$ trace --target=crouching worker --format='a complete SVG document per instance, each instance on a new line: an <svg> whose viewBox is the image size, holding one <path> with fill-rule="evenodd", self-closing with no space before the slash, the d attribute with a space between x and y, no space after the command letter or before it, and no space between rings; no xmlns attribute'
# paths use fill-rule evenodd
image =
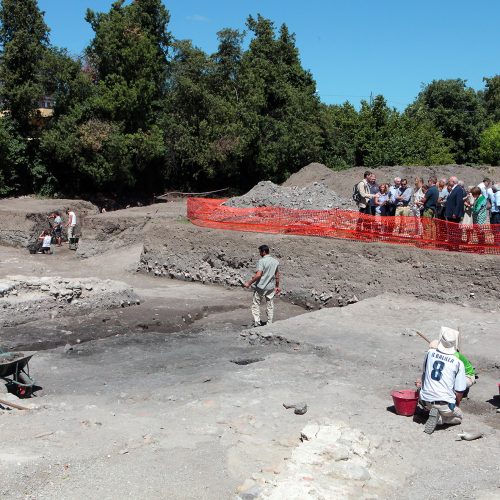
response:
<svg viewBox="0 0 500 500"><path fill-rule="evenodd" d="M37 253L49 254L53 253L52 252L51 249L52 236L50 231L46 230L43 230L38 239L42 242L41 250Z"/></svg>
<svg viewBox="0 0 500 500"><path fill-rule="evenodd" d="M475 371L474 367L467 357L460 352L457 347L455 354L457 358L463 362L465 371L467 388L462 397L468 397L469 390L471 386L475 384L478 377ZM437 349L440 340L434 340L430 342L429 347L431 349Z"/></svg>
<svg viewBox="0 0 500 500"><path fill-rule="evenodd" d="M459 407L463 394L467 387L464 363L455 356L458 339L458 331L443 326L437 348L430 348L425 357L423 367L422 380L417 380L416 384L420 389L420 403L424 409L429 411L429 417L426 423L424 431L429 434L433 433L437 425L447 424L452 425L460 424L463 418L463 414Z"/></svg>

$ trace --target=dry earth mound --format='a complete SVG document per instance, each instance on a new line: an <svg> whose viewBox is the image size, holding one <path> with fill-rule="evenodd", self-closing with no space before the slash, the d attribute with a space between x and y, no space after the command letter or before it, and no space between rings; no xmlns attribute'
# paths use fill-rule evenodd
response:
<svg viewBox="0 0 500 500"><path fill-rule="evenodd" d="M314 162L309 164L290 176L283 184L283 186L290 186L303 187L315 182L320 182L331 187L333 178L337 173L323 164Z"/></svg>
<svg viewBox="0 0 500 500"><path fill-rule="evenodd" d="M352 209L356 207L350 199L339 196L336 192L319 182L313 182L302 187L283 187L275 184L269 181L264 181L259 183L247 193L242 196L233 198L224 203L227 206L244 208L251 207L259 207L278 206L286 208L309 210L328 210L333 208Z"/></svg>
<svg viewBox="0 0 500 500"><path fill-rule="evenodd" d="M87 258L107 252L112 251L142 243L145 233L156 230L151 227L154 222L159 223L161 227L168 227L172 221L185 220L186 210L186 201L177 201L141 207L137 207L96 214L87 217L84 238L80 239L77 255L83 258Z"/></svg>
<svg viewBox="0 0 500 500"><path fill-rule="evenodd" d="M48 228L48 216L55 211L59 211L62 215L64 220L66 220L65 210L70 207L76 213L78 225L81 227L85 225L84 220L88 215L98 213L98 208L91 203L83 200L53 199L40 199L33 197L23 197L21 198L12 198L0 200L0 244L12 246L26 246L36 240L42 230Z"/></svg>
<svg viewBox="0 0 500 500"><path fill-rule="evenodd" d="M423 177L426 182L429 176L435 175L439 178L448 178L453 175L464 181L466 186L478 184L486 176L496 180L500 178L500 168L488 166L473 167L462 165L440 165L436 166L382 166L371 169L376 175L378 182L386 182L391 183L396 176L408 179L411 186L416 176ZM351 199L354 184L363 178L366 167L355 167L339 171L335 171L320 163L311 163L292 175L283 183L283 187L296 187L301 188L313 182L321 182L328 188L334 190L341 197Z"/></svg>
<svg viewBox="0 0 500 500"><path fill-rule="evenodd" d="M144 236L144 247L139 268L156 276L205 283L234 286L239 286L253 275L258 257L256 249L264 243L270 245L272 254L279 259L282 276L282 296L288 301L311 308L343 306L389 291L403 295L488 309L497 309L500 299L498 257L422 250L416 248L378 243L369 244L321 238L214 230L185 224L166 226L158 220Z"/></svg>

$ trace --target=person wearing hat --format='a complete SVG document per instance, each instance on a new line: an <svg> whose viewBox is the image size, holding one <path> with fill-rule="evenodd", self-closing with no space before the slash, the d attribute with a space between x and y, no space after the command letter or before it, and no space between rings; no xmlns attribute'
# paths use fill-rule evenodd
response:
<svg viewBox="0 0 500 500"><path fill-rule="evenodd" d="M465 370L466 378L467 389L464 393L464 397L467 397L470 387L476 383L476 378L478 378L475 371L474 367L468 358L460 352L457 345L457 349L454 355L463 362ZM437 349L439 344L439 340L434 340L429 343L429 348Z"/></svg>
<svg viewBox="0 0 500 500"><path fill-rule="evenodd" d="M436 348L430 348L425 356L421 381L416 385L420 387L420 402L424 409L429 410L429 417L426 423L424 431L429 434L433 433L437 425L456 425L462 422L463 414L459 407L464 392L467 388L467 384L464 363L456 357L459 332L448 327L441 327L440 337Z"/></svg>

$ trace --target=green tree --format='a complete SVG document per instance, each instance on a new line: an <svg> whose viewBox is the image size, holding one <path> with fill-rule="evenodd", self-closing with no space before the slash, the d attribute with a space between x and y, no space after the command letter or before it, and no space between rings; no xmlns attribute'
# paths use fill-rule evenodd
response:
<svg viewBox="0 0 500 500"><path fill-rule="evenodd" d="M269 179L279 182L308 162L313 161L320 157L322 143L321 126L321 109L319 100L316 94L316 86L311 74L302 68L294 36L289 31L286 25L282 25L277 35L272 22L259 15L257 18L249 17L246 25L253 35L249 48L242 57L241 67L242 107L242 119L248 135L245 157L242 163L241 173L247 185L262 179Z"/></svg>
<svg viewBox="0 0 500 500"><path fill-rule="evenodd" d="M359 114L351 103L347 102L341 105L322 105L321 110L321 124L322 148L321 161L330 166L336 169L342 169L351 167L357 164L357 160L356 153L357 151L355 138L359 129Z"/></svg>
<svg viewBox="0 0 500 500"><path fill-rule="evenodd" d="M89 10L86 17L96 34L86 52L86 60L83 73L64 65L72 80L69 94L64 94L65 106L44 135L42 147L45 155L54 159L57 175L63 191L89 192L97 188L119 193L134 189L142 194L157 192L164 186L165 164L165 143L158 122L165 91L167 64L167 51L171 36L167 30L169 14L160 0L137 0L129 5L121 0L114 2L108 13L95 13Z"/></svg>
<svg viewBox="0 0 500 500"><path fill-rule="evenodd" d="M500 75L496 75L492 77L487 77L483 78L485 85L484 99L486 108L488 115L493 122L500 122Z"/></svg>
<svg viewBox="0 0 500 500"><path fill-rule="evenodd" d="M161 124L165 132L168 151L168 179L179 186L194 187L200 184L202 179L210 178L211 159L209 149L211 135L210 130L209 117L212 100L207 75L210 70L210 62L206 54L201 50L192 46L191 41L176 41L173 45L173 56L170 65L168 83L168 91L164 104L164 111Z"/></svg>
<svg viewBox="0 0 500 500"><path fill-rule="evenodd" d="M40 69L41 64L46 54L49 42L48 29L36 0L3 0L0 6L0 44L2 48L0 70L0 101L4 113L3 136L3 156L11 160L6 160L10 174L4 177L4 182L16 182L10 187L20 191L33 191L45 174L45 170L38 157L39 116L37 111L39 101L44 93Z"/></svg>
<svg viewBox="0 0 500 500"><path fill-rule="evenodd" d="M413 104L408 107L407 112L409 116L418 120L430 120L443 136L453 141L453 153L456 161L460 163L475 162L479 159L479 145L481 133L485 126L487 119L483 101L475 90L466 86L466 80L457 79L453 80L436 80L424 87Z"/></svg>
<svg viewBox="0 0 500 500"><path fill-rule="evenodd" d="M84 71L81 59L70 56L65 49L50 47L46 52L44 57L40 64L40 75L44 93L52 98L54 102L54 115L56 118L67 113L75 103L80 103L92 96L93 88L93 84L91 75L89 71Z"/></svg>
<svg viewBox="0 0 500 500"><path fill-rule="evenodd" d="M481 138L480 153L481 159L485 162L496 166L500 165L500 122L493 124L485 130L483 132Z"/></svg>
<svg viewBox="0 0 500 500"><path fill-rule="evenodd" d="M27 143L16 131L11 119L7 118L0 118L0 196L5 196L18 193L24 187L21 183L24 179L20 177L23 174L28 156L26 149Z"/></svg>
<svg viewBox="0 0 500 500"><path fill-rule="evenodd" d="M336 106L330 107L330 129L332 136L329 145L335 144L336 158L334 166L341 165L343 160L346 166L361 165L359 166L375 167L383 165L440 164L453 162L449 143L433 125L429 120L411 118L405 114L401 115L397 110L388 106L383 96L378 95L370 102L362 101L359 113L350 105ZM332 165L331 158L328 164Z"/></svg>
<svg viewBox="0 0 500 500"><path fill-rule="evenodd" d="M36 0L3 0L0 7L0 43L2 47L0 71L0 96L3 107L12 119L19 133L24 137L30 137L33 133L33 121L39 101L44 91L41 79L40 66L45 56L49 44L48 29Z"/></svg>
<svg viewBox="0 0 500 500"><path fill-rule="evenodd" d="M153 123L164 95L167 66L167 52L171 38L167 28L170 15L160 0L137 0L129 5L124 5L126 0L119 0L114 3L109 13L97 13L88 9L86 19L96 34L86 52L90 66L94 66L98 81L98 87L94 103L95 109L104 117L122 122L126 132L131 133L149 126Z"/></svg>

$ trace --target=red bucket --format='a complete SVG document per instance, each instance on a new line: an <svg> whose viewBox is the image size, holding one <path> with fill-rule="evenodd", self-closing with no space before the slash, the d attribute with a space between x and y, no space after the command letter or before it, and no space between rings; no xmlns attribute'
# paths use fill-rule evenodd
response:
<svg viewBox="0 0 500 500"><path fill-rule="evenodd" d="M411 416L415 414L416 409L418 402L418 392L414 390L394 390L390 392L393 400L396 412L398 415L407 416Z"/></svg>

